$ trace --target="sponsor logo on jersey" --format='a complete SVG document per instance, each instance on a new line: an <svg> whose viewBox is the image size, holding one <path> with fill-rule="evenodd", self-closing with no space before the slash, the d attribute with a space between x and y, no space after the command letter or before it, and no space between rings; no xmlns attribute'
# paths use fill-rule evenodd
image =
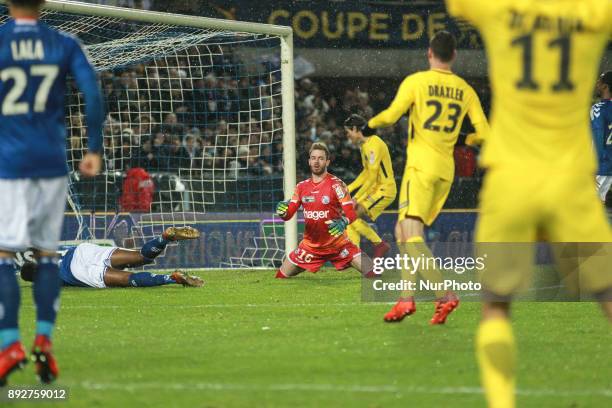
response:
<svg viewBox="0 0 612 408"><path fill-rule="evenodd" d="M375 162L375 155L374 151L370 151L369 156L369 162L372 166Z"/></svg>
<svg viewBox="0 0 612 408"><path fill-rule="evenodd" d="M321 219L325 219L328 218L329 214L329 210L325 210L315 211L304 210L304 218L307 219L311 219L316 221Z"/></svg>
<svg viewBox="0 0 612 408"><path fill-rule="evenodd" d="M345 197L345 193L344 190L341 185L337 184L333 186L333 187L339 200L341 200Z"/></svg>
<svg viewBox="0 0 612 408"><path fill-rule="evenodd" d="M346 258L349 254L348 248L347 250L346 248L341 251L340 256L342 258Z"/></svg>
<svg viewBox="0 0 612 408"><path fill-rule="evenodd" d="M302 202L307 203L314 203L315 201L315 197L313 196L304 196L302 200Z"/></svg>
<svg viewBox="0 0 612 408"><path fill-rule="evenodd" d="M330 202L330 197L326 195L325 194L322 198L322 203L325 204L329 204Z"/></svg>

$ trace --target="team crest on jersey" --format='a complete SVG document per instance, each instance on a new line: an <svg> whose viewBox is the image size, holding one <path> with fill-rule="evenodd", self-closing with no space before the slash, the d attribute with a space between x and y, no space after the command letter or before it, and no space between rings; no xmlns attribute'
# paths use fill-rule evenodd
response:
<svg viewBox="0 0 612 408"><path fill-rule="evenodd" d="M342 258L346 258L349 254L348 248L347 250L346 248L341 251L340 256Z"/></svg>
<svg viewBox="0 0 612 408"><path fill-rule="evenodd" d="M313 196L304 196L302 200L303 203L314 203L315 201L315 197Z"/></svg>
<svg viewBox="0 0 612 408"><path fill-rule="evenodd" d="M322 198L322 203L325 204L329 204L330 202L330 197L326 195L325 194Z"/></svg>
<svg viewBox="0 0 612 408"><path fill-rule="evenodd" d="M337 184L333 187L339 200L341 200L345 197L345 193L341 186Z"/></svg>

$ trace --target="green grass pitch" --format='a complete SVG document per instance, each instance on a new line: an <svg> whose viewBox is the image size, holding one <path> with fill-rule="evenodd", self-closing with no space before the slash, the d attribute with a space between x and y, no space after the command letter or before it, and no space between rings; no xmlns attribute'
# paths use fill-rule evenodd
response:
<svg viewBox="0 0 612 408"><path fill-rule="evenodd" d="M198 272L206 281L205 288L162 287L158 288L97 290L71 288L63 290L61 311L54 339L62 376L57 385L69 388L69 401L45 406L76 407L303 407L483 407L474 354L474 335L479 315L479 303L464 301L445 326L431 327L427 324L433 312L433 303L419 303L417 313L400 324L386 324L381 320L389 305L360 302L360 279L355 271L326 271L283 281L273 279L274 271L241 271L219 270ZM513 310L519 355L518 407L612 407L612 347L610 328L595 303L518 303ZM22 282L21 331L29 348L32 336L34 312L28 284ZM33 369L30 365L10 378L11 385L34 383Z"/></svg>

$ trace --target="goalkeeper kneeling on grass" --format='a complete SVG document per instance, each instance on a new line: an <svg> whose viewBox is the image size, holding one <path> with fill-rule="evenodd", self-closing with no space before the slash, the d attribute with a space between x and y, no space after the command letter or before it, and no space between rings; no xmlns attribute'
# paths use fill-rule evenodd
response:
<svg viewBox="0 0 612 408"><path fill-rule="evenodd" d="M286 278L294 276L306 270L316 272L328 261L332 263L338 271L352 266L368 278L376 276L372 271L372 262L361 250L348 239L346 232L347 226L357 218L350 195L344 182L326 171L330 163L328 149L324 143L313 143L309 153L309 165L312 175L310 179L300 182L297 186L291 200L278 203L276 209L276 214L286 221L292 218L302 205L305 223L304 238L296 249L286 256L281 267L276 274L276 278Z"/></svg>
<svg viewBox="0 0 612 408"><path fill-rule="evenodd" d="M203 281L198 277L190 276L178 271L169 275L144 272L133 272L125 271L124 268L137 267L152 263L156 257L163 253L169 242L199 238L200 232L194 228L186 226L187 227L168 227L162 235L148 242L139 250L135 250L84 243L70 249L60 258L60 276L64 286L90 287L95 288L120 287L148 287L172 284L179 284L186 286L199 287L203 285ZM25 262L21 268L20 272L22 279L32 282L36 269L35 264L31 262Z"/></svg>

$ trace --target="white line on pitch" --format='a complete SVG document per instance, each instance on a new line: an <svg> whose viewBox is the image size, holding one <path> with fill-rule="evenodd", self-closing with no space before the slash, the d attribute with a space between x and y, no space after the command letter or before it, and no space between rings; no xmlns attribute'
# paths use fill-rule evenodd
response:
<svg viewBox="0 0 612 408"><path fill-rule="evenodd" d="M166 382L120 383L97 383L88 381L65 385L92 390L117 390L133 392L138 390L155 389L178 390L242 391L306 391L329 392L370 393L403 393L408 394L412 393L423 394L482 394L482 389L478 387L461 386L457 387L428 387L409 385L404 386L384 385L351 385L329 384L277 384L267 385L228 383L172 383ZM518 389L516 394L531 397L543 397L552 396L559 397L594 396L612 397L612 389L570 390L536 389Z"/></svg>
<svg viewBox="0 0 612 408"><path fill-rule="evenodd" d="M171 307L182 308L241 308L278 307L282 308L295 307L325 307L329 306L336 307L342 307L369 306L386 305L395 304L395 302L380 302L376 303L368 302L356 302L354 303L340 303L304 304L306 303L298 304L291 303L287 304L278 303L272 304L204 304L200 305L162 304L155 305L149 304L146 305L147 308L154 307L173 308ZM123 304L121 305L61 305L60 310L70 309L108 309L131 308L142 308L143 304ZM34 305L24 305L21 307L34 308Z"/></svg>

